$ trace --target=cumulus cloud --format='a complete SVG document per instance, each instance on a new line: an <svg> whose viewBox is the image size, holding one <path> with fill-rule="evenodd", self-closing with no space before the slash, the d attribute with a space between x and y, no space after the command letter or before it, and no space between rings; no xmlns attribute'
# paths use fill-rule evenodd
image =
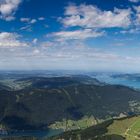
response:
<svg viewBox="0 0 140 140"><path fill-rule="evenodd" d="M19 39L20 36L17 34L15 33L3 32L1 33L0 34L0 47L9 47L7 48L12 47L26 47L29 45L27 43L23 42L22 43Z"/></svg>
<svg viewBox="0 0 140 140"><path fill-rule="evenodd" d="M136 11L135 17L137 19L134 21L136 25L140 25L140 6L136 6L134 8Z"/></svg>
<svg viewBox="0 0 140 140"><path fill-rule="evenodd" d="M69 6L65 8L65 17L63 18L59 18L59 19L65 26L69 27L76 26L90 28L107 28L118 27L122 28L127 27L131 24L131 10L129 9L120 9L114 8L114 10L112 11L104 11L93 5L88 5L82 4L79 6L73 5L69 5Z"/></svg>
<svg viewBox="0 0 140 140"><path fill-rule="evenodd" d="M90 29L79 29L81 30L69 31L63 31L52 33L51 36L55 37L60 40L83 40L89 38L94 38L99 37L104 35L104 32L100 32Z"/></svg>
<svg viewBox="0 0 140 140"><path fill-rule="evenodd" d="M17 69L67 69L72 70L70 69L75 69L79 70L80 69L85 70L83 69L89 70L87 69L94 70L116 70L120 71L122 67L125 70L138 66L139 68L140 57L134 57L130 55L126 56L122 55L118 55L117 52L111 52L100 49L102 48L88 46L86 45L82 42L78 40L73 40L75 41L66 42L60 41L59 43L54 41L44 42L39 48L38 46L34 47L12 47L16 45L11 45L10 49L5 48L8 46L9 48L9 44L4 47L0 47L1 54L0 57L0 64L3 69L5 68L10 69L12 68ZM7 40L7 38L11 38L9 34L0 34L1 41L2 40Z"/></svg>
<svg viewBox="0 0 140 140"><path fill-rule="evenodd" d="M13 20L15 18L14 15L19 6L19 4L23 1L21 0L0 0L0 18L4 19L8 21Z"/></svg>

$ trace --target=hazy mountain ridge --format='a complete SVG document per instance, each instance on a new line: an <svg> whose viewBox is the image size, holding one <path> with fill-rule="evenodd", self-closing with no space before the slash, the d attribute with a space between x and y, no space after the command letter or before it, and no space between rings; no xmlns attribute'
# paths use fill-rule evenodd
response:
<svg viewBox="0 0 140 140"><path fill-rule="evenodd" d="M29 76L25 75L25 78L21 78L22 76L24 77L24 75L19 76L18 74L17 77L13 78L13 77L6 78L4 77L1 79L0 80L1 85L5 86L5 89L10 90L14 91L19 90L30 87L37 88L55 88L71 85L86 84L103 85L106 83L99 82L97 79L89 77L90 76L79 75L59 76L51 77L53 76L48 77L44 76Z"/></svg>
<svg viewBox="0 0 140 140"><path fill-rule="evenodd" d="M102 83L95 79L84 76L77 76L55 77L47 78L43 77L21 78L16 81L26 83L28 80L30 83L26 88L26 85L23 89L10 91L6 90L0 90L0 105L4 107L0 108L1 123L12 129L47 129L48 125L55 123L55 121L60 121L65 118L67 119L78 120L86 115L90 116L92 115L98 119L106 119L109 117L113 117L118 116L122 113L127 115L132 114L139 114L140 112L138 107L134 105L130 105L130 102L138 103L140 100L140 93L134 90L127 87L116 85L113 86Z"/></svg>

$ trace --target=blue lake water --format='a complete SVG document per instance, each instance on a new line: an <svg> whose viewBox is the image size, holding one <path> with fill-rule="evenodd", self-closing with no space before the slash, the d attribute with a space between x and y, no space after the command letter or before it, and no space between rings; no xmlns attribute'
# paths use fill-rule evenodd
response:
<svg viewBox="0 0 140 140"><path fill-rule="evenodd" d="M113 76L109 75L96 75L98 76L93 76L93 77L98 79L99 81L107 83L113 85L122 85L137 89L140 89L140 78L135 78L137 79L133 78L127 78L124 76L120 77L116 77L114 78Z"/></svg>

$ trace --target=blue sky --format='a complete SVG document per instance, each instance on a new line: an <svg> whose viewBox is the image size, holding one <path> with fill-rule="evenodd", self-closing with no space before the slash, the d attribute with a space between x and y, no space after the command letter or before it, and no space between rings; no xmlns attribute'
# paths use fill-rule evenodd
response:
<svg viewBox="0 0 140 140"><path fill-rule="evenodd" d="M0 0L0 70L52 70L56 69L69 70L111 71L128 72L140 72L140 44L139 40L140 36L140 0L66 0Z"/></svg>

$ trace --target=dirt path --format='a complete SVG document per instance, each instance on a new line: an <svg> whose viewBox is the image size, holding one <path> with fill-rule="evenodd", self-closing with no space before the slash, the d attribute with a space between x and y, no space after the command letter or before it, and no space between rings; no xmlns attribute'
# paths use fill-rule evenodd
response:
<svg viewBox="0 0 140 140"><path fill-rule="evenodd" d="M140 138L138 136L134 136L130 134L127 133L131 130L132 127L136 125L138 120L137 120L125 131L124 135L125 133L125 136L133 137L138 140L140 140Z"/></svg>

